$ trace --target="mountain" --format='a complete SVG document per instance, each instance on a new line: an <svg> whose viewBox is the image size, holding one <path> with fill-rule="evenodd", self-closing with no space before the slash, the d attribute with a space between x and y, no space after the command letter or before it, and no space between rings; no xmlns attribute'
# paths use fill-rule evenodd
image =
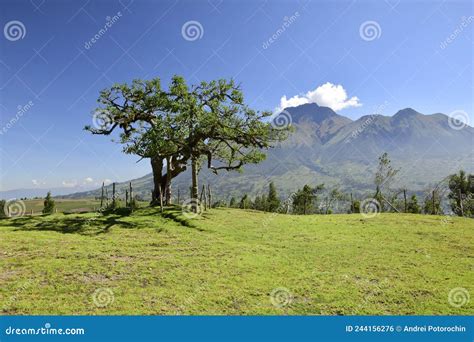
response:
<svg viewBox="0 0 474 342"><path fill-rule="evenodd" d="M329 186L338 185L343 189L358 193L363 193L372 189L374 174L378 159L382 153L387 152L394 166L400 170L394 185L420 191L462 168L468 172L474 172L474 128L468 126L458 130L450 128L448 116L440 113L425 115L410 108L402 109L392 116L385 116L377 114L366 115L354 121L338 114L329 108L312 103L283 109L284 114L289 116L295 131L288 139L268 151L266 160L256 165L246 165L243 172L220 172L217 176L203 168L200 177L200 183L211 183L217 197L228 199L232 196L240 196L244 193L255 195L267 191L269 181L274 181L281 194L287 195L306 184L314 184L324 183ZM135 192L146 198L150 197L152 181L151 174L133 181ZM190 172L185 172L174 180L173 187L175 196L178 188L182 195L188 196L190 181ZM71 195L66 197L100 196L100 192L96 190ZM118 183L117 188L119 192L124 192L127 183Z"/></svg>
<svg viewBox="0 0 474 342"><path fill-rule="evenodd" d="M41 197L45 197L48 191L55 195L65 195L77 193L79 190L82 194L84 191L97 190L89 186L87 187L67 187L45 188L26 188L0 191L0 199L4 199L6 200L13 199L17 199L26 197L28 198Z"/></svg>

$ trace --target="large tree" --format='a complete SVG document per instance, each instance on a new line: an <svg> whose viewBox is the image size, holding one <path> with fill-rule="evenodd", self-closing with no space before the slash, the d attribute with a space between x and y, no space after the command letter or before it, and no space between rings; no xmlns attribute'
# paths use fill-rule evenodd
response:
<svg viewBox="0 0 474 342"><path fill-rule="evenodd" d="M162 198L165 192L169 193L171 179L177 176L180 172L184 171L187 159L179 155L173 142L179 132L173 130L172 119L168 94L161 89L160 79L156 78L148 81L134 80L131 85L125 84L115 84L111 87L101 91L98 100L99 106L95 111L93 117L94 125L84 127L93 134L110 135L116 130L120 130L120 142L124 144L124 152L135 154L142 158L150 159L154 182L154 188L152 192L152 202L156 203L158 198ZM163 171L166 164L166 172Z"/></svg>
<svg viewBox="0 0 474 342"><path fill-rule="evenodd" d="M189 157L191 165L192 181L191 197L196 200L198 196L198 174L203 163L216 174L220 170L241 170L242 166L249 163L258 163L266 157L263 150L272 147L274 143L280 141L285 138L285 131L273 129L272 125L264 119L269 117L271 113L266 111L260 112L253 110L246 105L240 87L232 80L223 79L209 82L203 82L194 86L188 86L182 77L174 77L170 89L176 121L185 133L185 138L175 141L180 152Z"/></svg>
<svg viewBox="0 0 474 342"><path fill-rule="evenodd" d="M192 184L191 197L197 201L198 195L198 173L203 162L207 162L207 167L216 173L220 170L240 170L244 164L261 162L266 156L262 150L271 147L273 143L282 140L285 136L284 130L275 130L265 118L270 116L271 112L258 112L248 107L244 102L242 91L232 80L221 80L201 83L194 86L188 86L182 77L174 76L168 90L162 90L159 78L148 81L134 80L131 85L118 84L101 92L98 101L100 105L94 116L101 125L85 126L93 134L109 135L117 128L121 130L120 142L124 144L124 152L150 159L154 178L153 203L166 194L167 203L171 198L171 181L191 164Z"/></svg>

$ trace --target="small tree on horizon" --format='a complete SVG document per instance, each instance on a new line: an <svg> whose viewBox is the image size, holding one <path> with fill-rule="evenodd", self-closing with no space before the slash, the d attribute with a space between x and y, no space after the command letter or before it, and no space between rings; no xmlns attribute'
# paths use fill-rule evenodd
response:
<svg viewBox="0 0 474 342"><path fill-rule="evenodd" d="M240 209L249 209L251 206L251 202L247 194L245 194L242 198L240 202Z"/></svg>
<svg viewBox="0 0 474 342"><path fill-rule="evenodd" d="M44 207L42 211L43 214L52 214L54 211L55 205L55 201L52 199L50 190L48 192L44 200Z"/></svg>
<svg viewBox="0 0 474 342"><path fill-rule="evenodd" d="M413 194L411 198L407 204L407 212L410 213L418 214L421 213L421 208L418 202L416 194Z"/></svg>
<svg viewBox="0 0 474 342"><path fill-rule="evenodd" d="M269 191L267 201L267 207L269 212L275 212L279 209L280 205L280 200L278 196L276 188L273 181L269 185Z"/></svg>
<svg viewBox="0 0 474 342"><path fill-rule="evenodd" d="M383 211L384 203L387 199L383 194L390 192L390 184L395 175L399 172L399 169L395 169L392 165L387 152L385 152L378 158L379 162L376 170L374 182L376 187L376 191L374 197L380 204Z"/></svg>

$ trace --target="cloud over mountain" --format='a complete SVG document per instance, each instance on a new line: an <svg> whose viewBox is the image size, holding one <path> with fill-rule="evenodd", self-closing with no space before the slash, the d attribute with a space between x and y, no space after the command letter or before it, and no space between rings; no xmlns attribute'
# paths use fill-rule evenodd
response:
<svg viewBox="0 0 474 342"><path fill-rule="evenodd" d="M312 90L308 91L306 94L300 95L296 95L288 99L285 94L280 100L280 105L278 108L278 112L285 108L298 106L303 104L312 103L316 103L321 106L329 107L335 111L350 107L358 107L362 105L357 96L354 96L349 98L346 91L342 85L336 85L328 82Z"/></svg>

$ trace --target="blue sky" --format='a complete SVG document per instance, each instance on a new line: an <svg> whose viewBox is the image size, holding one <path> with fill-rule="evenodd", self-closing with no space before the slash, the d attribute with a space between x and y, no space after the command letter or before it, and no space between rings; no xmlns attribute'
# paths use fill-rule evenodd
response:
<svg viewBox="0 0 474 342"><path fill-rule="evenodd" d="M242 86L247 102L257 109L276 109L284 96L294 102L320 99L352 119L375 112L390 115L405 107L412 107L423 113L463 111L468 113L470 123L474 122L473 107L473 7L471 1L263 1L144 1L134 0L106 1L0 0L0 15L3 34L0 38L0 152L1 190L36 187L48 188L84 185L90 187L103 180L121 181L142 176L150 171L149 162L121 154L121 148L107 137L92 136L83 130L84 125L90 124L99 91L116 82L129 82L135 78L160 77L165 85L174 74L181 74L192 83L223 77L234 77ZM182 33L183 26L190 21L198 22L198 37ZM11 21L20 21L20 36L5 29ZM98 33L113 16L117 16L102 35ZM99 39L85 47L97 33Z"/></svg>

